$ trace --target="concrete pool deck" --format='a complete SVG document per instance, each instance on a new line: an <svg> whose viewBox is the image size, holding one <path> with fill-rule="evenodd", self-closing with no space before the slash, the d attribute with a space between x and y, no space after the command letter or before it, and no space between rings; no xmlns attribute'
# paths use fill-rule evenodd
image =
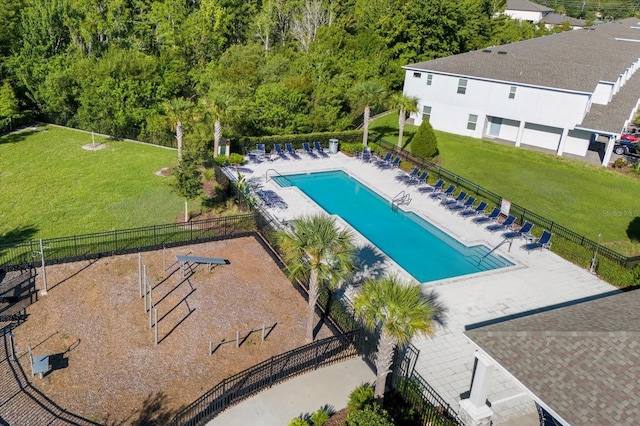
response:
<svg viewBox="0 0 640 426"><path fill-rule="evenodd" d="M447 309L447 324L439 329L434 339L416 339L412 342L420 351L416 369L453 408L457 409L461 395L469 390L474 360L474 347L463 334L466 326L548 307L619 290L604 281L547 250L540 250L529 253L518 248L525 242L517 239L511 246L505 245L497 249L498 253L515 264L511 267L432 282L425 284L425 292L434 291ZM399 170L383 170L338 152L327 158L312 159L305 154L300 154L301 159L266 161L245 166L250 171L245 174L249 182L264 189L273 189L288 203L288 209L269 209L270 213L280 221L289 221L302 215L323 211L295 187L282 188L270 178L275 175L335 170L342 170L356 178L389 200L403 190L411 195L413 201L403 208L416 213L466 245L481 244L494 247L503 240L499 232L494 234L450 212L428 197L394 179ZM492 404L494 424L504 424L535 413L534 401L511 379L495 368L488 397ZM394 262L369 247L363 250L363 266L368 274L396 273L408 280L414 279ZM371 246L359 233L356 238L358 247ZM425 257L437 256L437 253L424 253Z"/></svg>

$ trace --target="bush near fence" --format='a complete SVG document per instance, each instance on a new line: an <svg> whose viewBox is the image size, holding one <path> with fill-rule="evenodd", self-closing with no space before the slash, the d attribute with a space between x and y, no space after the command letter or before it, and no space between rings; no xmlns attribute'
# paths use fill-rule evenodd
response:
<svg viewBox="0 0 640 426"><path fill-rule="evenodd" d="M520 225L525 221L531 222L538 228L537 232L541 232L540 229L546 229L556 236L579 245L593 253L598 246L598 255L602 258L628 269L640 262L640 256L628 257L597 243L523 207L512 203L510 213L516 216ZM400 157L402 161L407 162L430 172L430 179L434 180L441 178L460 187L465 188L469 194L473 194L476 198L485 200L498 206L501 205L502 197L426 159L415 157L409 152L378 138L371 145L382 151L389 151ZM552 247L555 251L556 244L555 239ZM616 283L620 280L610 276ZM616 271L614 275L622 275ZM601 275L608 281L607 276ZM602 269L607 273L609 269Z"/></svg>

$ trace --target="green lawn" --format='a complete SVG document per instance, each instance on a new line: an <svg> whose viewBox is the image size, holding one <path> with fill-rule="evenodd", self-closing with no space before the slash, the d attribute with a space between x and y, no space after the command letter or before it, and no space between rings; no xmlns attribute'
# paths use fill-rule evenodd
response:
<svg viewBox="0 0 640 426"><path fill-rule="evenodd" d="M625 233L632 219L640 215L640 179L620 174L595 165L556 156L442 132L437 132L440 155L439 159L443 167L511 201L596 241L601 232L603 244L626 255L640 255L640 244L632 243ZM372 132L371 141L379 137L397 145L397 116L389 115L376 120L371 126ZM415 132L417 126L405 126L406 144Z"/></svg>
<svg viewBox="0 0 640 426"><path fill-rule="evenodd" d="M166 179L153 173L164 167L171 166L176 160L176 151L130 142L106 140L96 137L96 143L106 143L106 148L96 151L85 150L81 146L91 143L91 135L77 131L48 126L35 131L25 131L0 137L0 179L2 190L0 201L0 245L24 240L73 235L172 222L184 209L183 201L171 191Z"/></svg>

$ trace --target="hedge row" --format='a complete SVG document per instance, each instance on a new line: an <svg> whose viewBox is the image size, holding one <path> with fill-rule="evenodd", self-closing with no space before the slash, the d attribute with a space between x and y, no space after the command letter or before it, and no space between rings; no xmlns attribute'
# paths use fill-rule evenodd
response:
<svg viewBox="0 0 640 426"><path fill-rule="evenodd" d="M239 152L244 154L256 148L256 144L260 143L265 144L266 151L272 151L274 143L280 143L283 149L285 148L285 143L291 143L294 149L301 149L304 142L312 143L317 140L326 150L329 146L329 139L337 139L342 143L354 143L362 141L363 134L362 130L353 130L351 131L330 132L288 135L269 136L259 137L241 137L232 141L231 152Z"/></svg>

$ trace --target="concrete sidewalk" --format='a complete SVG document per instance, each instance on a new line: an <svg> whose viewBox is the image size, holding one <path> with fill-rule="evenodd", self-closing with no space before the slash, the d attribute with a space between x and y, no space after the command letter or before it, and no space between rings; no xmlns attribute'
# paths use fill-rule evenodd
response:
<svg viewBox="0 0 640 426"><path fill-rule="evenodd" d="M260 393L227 410L208 423L207 426L235 426L240 425L263 426L285 426L294 418L302 415L311 413L326 405L336 411L346 407L349 395L356 387L364 383L374 383L375 375L363 360L358 358L319 369L282 383Z"/></svg>

